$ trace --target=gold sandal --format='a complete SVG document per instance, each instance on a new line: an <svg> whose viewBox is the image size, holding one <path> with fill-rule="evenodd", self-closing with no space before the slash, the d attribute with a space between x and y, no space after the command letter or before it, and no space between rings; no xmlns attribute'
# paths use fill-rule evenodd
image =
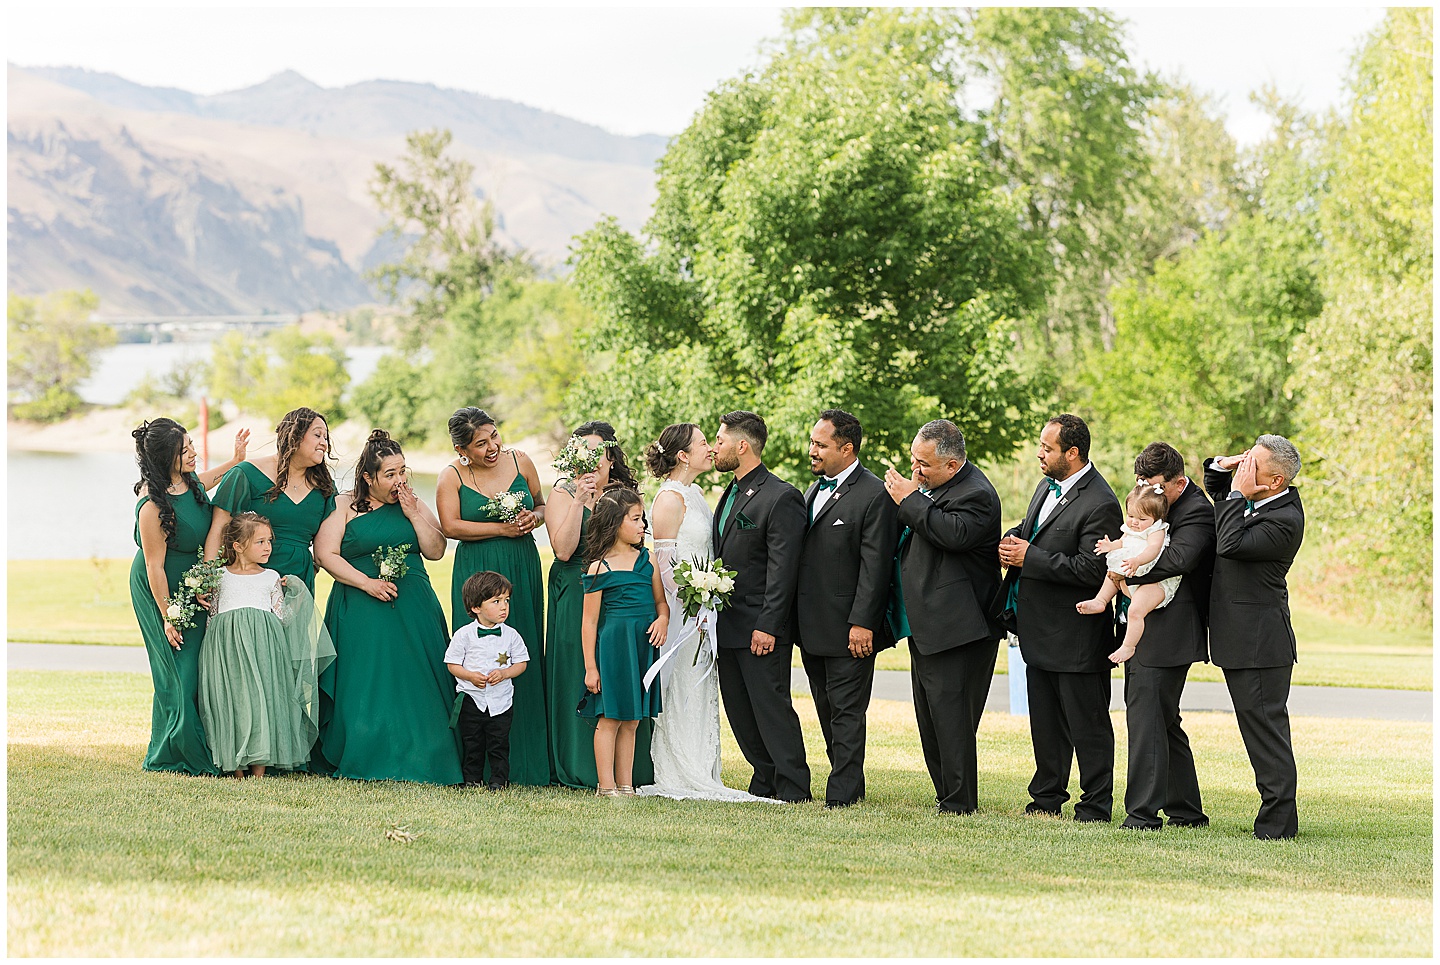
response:
<svg viewBox="0 0 1440 965"><path fill-rule="evenodd" d="M615 797L620 796L620 791L618 787L597 787L595 796L600 797Z"/></svg>
<svg viewBox="0 0 1440 965"><path fill-rule="evenodd" d="M620 796L635 796L636 792L634 787L629 785L618 785L616 790Z"/></svg>

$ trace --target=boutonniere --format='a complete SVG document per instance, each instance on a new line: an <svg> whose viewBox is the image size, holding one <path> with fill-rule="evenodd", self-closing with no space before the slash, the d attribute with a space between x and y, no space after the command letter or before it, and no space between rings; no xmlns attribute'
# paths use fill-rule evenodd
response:
<svg viewBox="0 0 1440 965"><path fill-rule="evenodd" d="M508 663L510 658L508 652L504 651L499 651L496 656L497 665L500 667L505 667Z"/></svg>

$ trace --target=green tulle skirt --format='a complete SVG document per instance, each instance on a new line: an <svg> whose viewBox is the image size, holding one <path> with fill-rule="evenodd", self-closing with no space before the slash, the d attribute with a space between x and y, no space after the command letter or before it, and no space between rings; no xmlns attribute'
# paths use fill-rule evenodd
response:
<svg viewBox="0 0 1440 965"><path fill-rule="evenodd" d="M314 602L301 580L293 577L287 583L280 617L268 610L245 607L226 611L210 619L199 657L198 705L214 766L225 773L257 764L289 770L305 766L318 734L318 675L334 661L335 649L317 613Z"/></svg>

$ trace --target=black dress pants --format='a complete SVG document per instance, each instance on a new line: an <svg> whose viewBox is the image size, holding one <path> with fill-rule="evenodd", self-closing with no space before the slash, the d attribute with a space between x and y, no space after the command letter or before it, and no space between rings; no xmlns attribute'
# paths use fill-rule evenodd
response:
<svg viewBox="0 0 1440 965"><path fill-rule="evenodd" d="M810 684L831 767L825 795L827 804L848 805L859 801L865 794L864 767L866 736L866 716L873 689L875 654L859 659L852 656L822 656L809 654L802 649L802 662Z"/></svg>
<svg viewBox="0 0 1440 965"><path fill-rule="evenodd" d="M1159 668L1144 667L1132 659L1124 664L1128 760L1124 826L1135 828L1159 828L1162 824L1159 812L1162 808L1173 825L1206 825L1192 751L1181 724L1180 701L1190 664Z"/></svg>
<svg viewBox="0 0 1440 965"><path fill-rule="evenodd" d="M1288 666L1254 669L1223 669L1242 738L1255 774L1256 786L1261 796L1261 806L1255 820L1254 835L1262 839L1294 838L1299 830L1296 801L1298 778L1291 736L1287 705L1293 667Z"/></svg>
<svg viewBox="0 0 1440 965"><path fill-rule="evenodd" d="M509 766L510 732L513 719L513 706L493 715L478 708L468 693L463 702L457 724L462 743L462 775L465 785L485 784L485 763L489 763L489 786L504 786L508 784Z"/></svg>
<svg viewBox="0 0 1440 965"><path fill-rule="evenodd" d="M1075 806L1075 820L1110 822L1113 802L1114 735L1109 713L1110 691L1109 671L1070 673L1027 667L1027 686L1036 772L1028 788L1032 801L1026 811L1059 814L1063 803L1069 798L1068 788L1072 759L1079 765L1081 794Z"/></svg>
<svg viewBox="0 0 1440 965"><path fill-rule="evenodd" d="M778 645L765 656L756 656L747 648L720 648L718 660L719 685L726 716L742 752L754 771L749 787L750 794L788 801L811 800L810 778L800 724L790 696L790 669L792 644Z"/></svg>
<svg viewBox="0 0 1440 965"><path fill-rule="evenodd" d="M976 737L993 676L999 641L978 641L927 655L919 652L912 639L910 646L912 691L923 754L934 786L939 811L966 815L975 811L978 804L978 769Z"/></svg>

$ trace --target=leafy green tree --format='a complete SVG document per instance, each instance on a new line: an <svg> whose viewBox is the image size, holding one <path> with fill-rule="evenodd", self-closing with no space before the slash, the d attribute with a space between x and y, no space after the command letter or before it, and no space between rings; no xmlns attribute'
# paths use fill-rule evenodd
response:
<svg viewBox="0 0 1440 965"><path fill-rule="evenodd" d="M413 349L427 344L449 309L471 292L488 292L501 269L512 271L526 263L522 253L505 251L493 238L495 223L491 204L478 199L473 183L473 164L445 154L453 137L448 130L412 131L406 138L407 148L397 167L378 162L370 193L388 220L380 232L408 245L400 261L380 265L369 273L391 301L407 298L411 310L404 334L407 348Z"/></svg>
<svg viewBox="0 0 1440 965"><path fill-rule="evenodd" d="M212 351L211 393L217 400L228 399L241 409L275 419L292 409L303 406L322 412L334 423L343 418L342 398L350 380L343 351L329 334L306 335L296 326L289 326L257 340L232 331L217 341Z"/></svg>
<svg viewBox="0 0 1440 965"><path fill-rule="evenodd" d="M866 423L869 449L899 460L919 424L941 415L959 420L977 457L1008 450L1030 435L1035 389L1012 366L1014 317L1039 303L1037 252L1019 229L1021 213L981 151L982 129L960 115L953 73L941 57L947 21L926 11L802 11L790 17L790 41L761 73L722 84L662 159L657 203L643 243L608 220L577 240L574 281L597 321L587 345L588 368L568 406L572 418L605 416L638 444L672 421L717 418L727 407L755 407L772 426L766 462L798 479L809 429L820 408L847 407Z"/></svg>
<svg viewBox="0 0 1440 965"><path fill-rule="evenodd" d="M1433 440L1433 12L1427 8L1392 8L1355 60L1349 115L1337 129L1330 159L1330 189L1319 206L1318 219L1328 244L1324 274L1327 305L1295 346L1296 370L1290 384L1301 400L1298 414L1310 526L1308 538L1318 544L1309 583L1322 602L1381 623L1429 622L1433 612Z"/></svg>
<svg viewBox="0 0 1440 965"><path fill-rule="evenodd" d="M373 428L383 428L404 446L425 444L434 432L435 425L428 408L432 398L427 386L424 367L415 365L401 354L387 354L381 358L371 376L354 388L349 405Z"/></svg>
<svg viewBox="0 0 1440 965"><path fill-rule="evenodd" d="M11 295L7 300L8 346L7 374L12 410L17 418L52 422L63 418L83 405L76 388L92 374L95 353L115 343L114 329L88 320L99 304L98 297L87 291L61 291L38 297Z"/></svg>

